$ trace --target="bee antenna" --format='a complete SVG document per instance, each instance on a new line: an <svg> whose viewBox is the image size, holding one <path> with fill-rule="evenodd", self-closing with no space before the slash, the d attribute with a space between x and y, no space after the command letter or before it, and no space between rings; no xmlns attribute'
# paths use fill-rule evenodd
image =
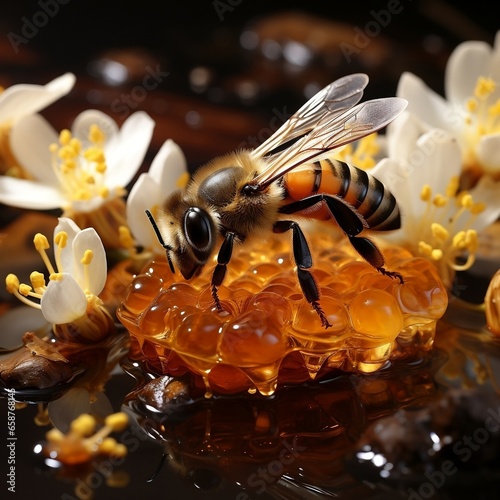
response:
<svg viewBox="0 0 500 500"><path fill-rule="evenodd" d="M157 467L153 473L147 481L149 483L153 482L153 481L158 475L163 466L165 461L167 457L167 453L163 453L159 463Z"/></svg>
<svg viewBox="0 0 500 500"><path fill-rule="evenodd" d="M145 211L153 228L158 239L162 247L166 250L166 254L168 262L170 269L173 274L175 273L175 269L173 263L171 259L170 252L173 250L171 246L166 244L164 241L157 224L150 210L146 209Z"/></svg>

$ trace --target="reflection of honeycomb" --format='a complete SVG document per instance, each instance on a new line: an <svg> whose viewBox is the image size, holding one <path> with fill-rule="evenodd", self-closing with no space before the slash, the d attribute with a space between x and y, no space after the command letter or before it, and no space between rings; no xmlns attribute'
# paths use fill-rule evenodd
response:
<svg viewBox="0 0 500 500"><path fill-rule="evenodd" d="M258 389L262 394L272 394L278 382L297 381L299 372L312 378L334 369L367 373L375 371L393 358L432 348L436 320L442 316L447 305L447 295L432 265L426 260L414 257L402 248L385 249L386 268L401 273L406 281L402 286L398 280L381 275L355 253L346 241L335 241L318 232L309 238L315 261L313 272L321 291L321 306L332 326L324 330L316 313L304 298L298 285L288 243L282 240L261 242L243 247L232 258L224 284L218 291L225 311L219 313L214 307L210 285L212 265L208 265L199 277L188 282L171 273L167 263L162 260L150 262L139 275L135 277L118 312L118 317L130 332L132 339L131 356L144 360L152 372L176 375L188 369L204 378L209 391L235 392Z"/></svg>

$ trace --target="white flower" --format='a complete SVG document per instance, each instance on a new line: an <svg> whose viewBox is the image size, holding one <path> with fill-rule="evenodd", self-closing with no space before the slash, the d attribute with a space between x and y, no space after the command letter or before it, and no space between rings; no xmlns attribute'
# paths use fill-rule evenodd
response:
<svg viewBox="0 0 500 500"><path fill-rule="evenodd" d="M136 112L126 120L120 129L113 119L98 110L89 110L80 114L74 121L71 132L65 130L59 135L41 115L28 115L15 123L11 131L11 147L22 168L30 175L30 180L0 177L0 202L12 206L31 209L51 209L62 208L66 214L92 212L111 199L124 194L124 188L133 178L140 166L149 146L155 123L145 112Z"/></svg>
<svg viewBox="0 0 500 500"><path fill-rule="evenodd" d="M88 296L98 296L104 287L107 275L107 268L105 251L102 243L96 232L91 228L81 230L72 220L65 218L61 218L54 231L54 246L56 250L56 256L57 272L52 273L48 284L41 298L40 304L43 315L50 322L54 324L61 324L68 323L79 318L85 314L87 308Z"/></svg>
<svg viewBox="0 0 500 500"><path fill-rule="evenodd" d="M46 237L38 232L34 238L35 247L41 256L48 271L49 279L47 284L43 274L34 270L30 276L31 285L20 284L18 278L11 273L6 279L7 290L15 295L24 303L40 309L45 319L54 325L54 332L59 339L70 340L97 340L107 335L113 326L113 321L98 297L104 287L107 276L107 265L104 247L96 231L92 227L82 230L70 219L60 218L59 223L54 230L54 253L55 267L46 253L50 246Z"/></svg>
<svg viewBox="0 0 500 500"><path fill-rule="evenodd" d="M170 192L177 188L181 188L185 186L189 177L186 160L181 148L169 138L162 146L153 160L148 172L140 175L131 190L127 200L127 219L129 227L134 237L141 246L149 250L162 250L157 238L145 214L146 208L154 214Z"/></svg>
<svg viewBox="0 0 500 500"><path fill-rule="evenodd" d="M496 175L500 174L500 89L498 85L500 81L500 33L498 31L493 48L484 42L468 41L459 45L451 55L448 61L445 74L445 99L427 87L422 80L410 73L403 74L398 85L397 95L408 100L408 111L416 115L430 126L448 131L457 139L461 150L463 170L472 172L476 179L484 173Z"/></svg>
<svg viewBox="0 0 500 500"><path fill-rule="evenodd" d="M449 286L454 271L471 267L478 245L477 234L496 220L500 214L499 182L494 182L490 177L483 177L473 189L466 191L459 191L459 178L461 171L461 151L454 136L442 130L431 129L406 111L396 124L390 128L387 137L388 158L381 160L370 172L382 182L396 196L402 215L402 228L383 237L431 260L435 263L442 277ZM461 265L456 260L464 254L469 256L466 263Z"/></svg>
<svg viewBox="0 0 500 500"><path fill-rule="evenodd" d="M69 72L59 77L44 85L22 84L14 85L4 90L0 95L0 124L6 124L13 125L26 116L32 115L40 111L71 91L75 82L75 76Z"/></svg>

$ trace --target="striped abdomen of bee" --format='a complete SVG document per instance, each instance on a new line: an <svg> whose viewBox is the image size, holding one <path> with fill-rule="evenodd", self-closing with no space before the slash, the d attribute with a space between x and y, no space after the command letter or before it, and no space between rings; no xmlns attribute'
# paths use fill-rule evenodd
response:
<svg viewBox="0 0 500 500"><path fill-rule="evenodd" d="M327 194L340 198L354 209L364 221L366 227L372 230L379 231L395 230L400 228L401 220L399 209L395 198L379 180L365 171L339 160L326 158L313 163L304 165L286 174L282 180L286 195L284 203L300 202L318 194ZM317 203L294 214L310 217L319 220L326 220L331 218L332 214L327 205L323 203ZM337 221L341 228L343 221Z"/></svg>

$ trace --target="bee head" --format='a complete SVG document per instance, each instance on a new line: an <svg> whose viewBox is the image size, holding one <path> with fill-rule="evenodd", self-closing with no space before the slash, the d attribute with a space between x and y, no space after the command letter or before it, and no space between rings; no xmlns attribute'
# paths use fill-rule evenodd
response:
<svg viewBox="0 0 500 500"><path fill-rule="evenodd" d="M211 256L215 245L216 237L216 232L214 222L208 212L197 206L190 206L183 214L180 230L181 236L180 240L184 239L184 244L179 245L172 251L175 257L175 260L184 278L188 279L199 274L206 263Z"/></svg>
<svg viewBox="0 0 500 500"><path fill-rule="evenodd" d="M217 239L216 225L213 217L208 211L193 200L184 199L183 193L179 190L172 193L160 209L156 221L148 210L146 211L158 239L165 250L170 269L174 274L176 266L186 280L198 275L211 256Z"/></svg>

